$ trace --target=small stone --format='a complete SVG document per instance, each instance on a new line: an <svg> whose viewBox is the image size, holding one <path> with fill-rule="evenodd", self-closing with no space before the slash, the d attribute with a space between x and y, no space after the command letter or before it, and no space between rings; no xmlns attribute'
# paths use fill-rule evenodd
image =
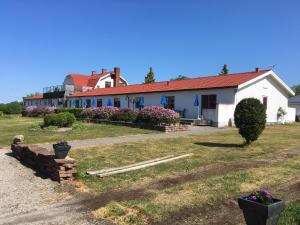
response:
<svg viewBox="0 0 300 225"><path fill-rule="evenodd" d="M14 136L13 140L13 144L20 144L24 142L24 135L17 135L15 136Z"/></svg>

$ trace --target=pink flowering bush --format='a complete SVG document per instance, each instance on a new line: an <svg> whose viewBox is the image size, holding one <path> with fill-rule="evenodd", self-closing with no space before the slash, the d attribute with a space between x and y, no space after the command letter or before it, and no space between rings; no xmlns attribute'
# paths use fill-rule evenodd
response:
<svg viewBox="0 0 300 225"><path fill-rule="evenodd" d="M80 115L82 118L95 119L103 119L110 120L114 114L115 113L119 110L119 108L110 106L103 106L105 107L93 108L88 108L83 110Z"/></svg>
<svg viewBox="0 0 300 225"><path fill-rule="evenodd" d="M178 113L173 110L169 109L166 109L160 106L149 106L145 107L139 112L137 120L140 122L147 123L153 125L169 125L178 123L180 121L180 117Z"/></svg>
<svg viewBox="0 0 300 225"><path fill-rule="evenodd" d="M22 111L22 116L35 117L42 117L48 114L54 113L55 111L55 107L45 106L28 106L30 107L25 107Z"/></svg>
<svg viewBox="0 0 300 225"><path fill-rule="evenodd" d="M128 108L123 108L118 110L112 115L111 120L116 121L133 122L135 122L138 115L138 113L134 112L132 112L134 111Z"/></svg>

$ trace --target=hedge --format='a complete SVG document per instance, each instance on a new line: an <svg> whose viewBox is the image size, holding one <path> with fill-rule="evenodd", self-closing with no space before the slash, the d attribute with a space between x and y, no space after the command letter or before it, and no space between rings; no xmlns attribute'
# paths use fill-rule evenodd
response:
<svg viewBox="0 0 300 225"><path fill-rule="evenodd" d="M67 127L71 127L76 120L74 114L67 112L64 112L60 113L54 114L49 114L44 117L44 126L48 127L49 126Z"/></svg>
<svg viewBox="0 0 300 225"><path fill-rule="evenodd" d="M56 110L55 108L55 113L59 113L66 112L72 113L76 118L80 118L80 115L83 110L82 108L57 108Z"/></svg>
<svg viewBox="0 0 300 225"><path fill-rule="evenodd" d="M14 101L16 102L13 102L5 104L0 104L0 111L1 111L5 114L20 114L22 110L22 104L18 102Z"/></svg>

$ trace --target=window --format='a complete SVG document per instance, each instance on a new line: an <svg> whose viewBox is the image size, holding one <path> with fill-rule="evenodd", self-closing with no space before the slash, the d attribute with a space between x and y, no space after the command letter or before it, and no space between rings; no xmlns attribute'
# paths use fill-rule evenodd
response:
<svg viewBox="0 0 300 225"><path fill-rule="evenodd" d="M142 98L143 100L143 97L135 97L134 101L135 105L135 108L140 109L144 106L140 106L140 102Z"/></svg>
<svg viewBox="0 0 300 225"><path fill-rule="evenodd" d="M74 107L79 108L80 107L80 103L79 100L76 100L75 103L76 106Z"/></svg>
<svg viewBox="0 0 300 225"><path fill-rule="evenodd" d="M116 107L120 108L120 98L114 98L114 107Z"/></svg>
<svg viewBox="0 0 300 225"><path fill-rule="evenodd" d="M97 99L97 107L102 107L102 99Z"/></svg>
<svg viewBox="0 0 300 225"><path fill-rule="evenodd" d="M217 96L215 95L202 95L202 109L216 109L217 100Z"/></svg>
<svg viewBox="0 0 300 225"><path fill-rule="evenodd" d="M91 106L91 99L86 99L86 108L90 108Z"/></svg>
<svg viewBox="0 0 300 225"><path fill-rule="evenodd" d="M110 88L111 86L111 82L110 81L106 81L105 84L105 88Z"/></svg>
<svg viewBox="0 0 300 225"><path fill-rule="evenodd" d="M263 104L265 108L266 111L267 109L268 101L268 97L263 97Z"/></svg>
<svg viewBox="0 0 300 225"><path fill-rule="evenodd" d="M165 107L169 109L170 109L174 110L175 106L175 96L166 96L167 103Z"/></svg>

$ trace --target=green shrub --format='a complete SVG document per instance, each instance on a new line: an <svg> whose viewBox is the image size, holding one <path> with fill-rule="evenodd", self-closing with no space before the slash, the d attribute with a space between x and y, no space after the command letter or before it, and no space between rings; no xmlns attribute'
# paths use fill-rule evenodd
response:
<svg viewBox="0 0 300 225"><path fill-rule="evenodd" d="M135 122L137 118L138 113L134 112L130 109L121 109L117 111L116 110L115 114L112 115L111 120L114 121L120 121L131 122Z"/></svg>
<svg viewBox="0 0 300 225"><path fill-rule="evenodd" d="M22 104L16 101L14 102L13 102L5 104L0 104L0 111L1 111L5 114L20 114L22 110Z"/></svg>
<svg viewBox="0 0 300 225"><path fill-rule="evenodd" d="M53 114L49 114L44 117L44 124L47 128L49 126L66 127L71 127L76 120L75 116L71 113L67 112L61 112L63 113Z"/></svg>
<svg viewBox="0 0 300 225"><path fill-rule="evenodd" d="M3 117L4 115L4 114L1 110L0 112L0 117Z"/></svg>
<svg viewBox="0 0 300 225"><path fill-rule="evenodd" d="M239 128L239 132L244 139L245 137L246 143L246 144L250 144L253 141L257 140L260 135L263 131L265 127L266 121L266 117L265 108L263 104L257 99L253 98L247 98L238 103L235 110L234 117L236 127Z"/></svg>
<svg viewBox="0 0 300 225"><path fill-rule="evenodd" d="M59 109L55 109L55 113L68 112L73 114L76 118L80 118L80 115L83 109L81 108L57 108Z"/></svg>
<svg viewBox="0 0 300 225"><path fill-rule="evenodd" d="M300 116L298 115L296 115L296 119L295 120L296 122L300 122Z"/></svg>

